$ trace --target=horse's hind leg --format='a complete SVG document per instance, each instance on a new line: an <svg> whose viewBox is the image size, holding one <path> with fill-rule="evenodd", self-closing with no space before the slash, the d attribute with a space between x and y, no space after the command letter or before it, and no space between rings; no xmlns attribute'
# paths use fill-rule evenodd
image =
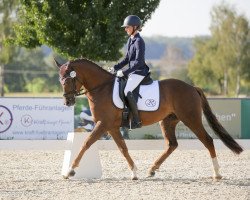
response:
<svg viewBox="0 0 250 200"><path fill-rule="evenodd" d="M111 131L109 131L110 136L111 135L112 136L120 151L126 159L128 163L129 167L130 168L132 172L131 178L132 180L136 180L138 179L137 177L137 173L136 175L137 168L128 151L127 145L126 144L119 130L120 129L115 129Z"/></svg>
<svg viewBox="0 0 250 200"><path fill-rule="evenodd" d="M178 145L177 140L175 135L175 131L176 125L179 121L175 115L173 114L171 114L161 121L159 122L164 139L165 139L166 145L168 145L168 147L162 154L154 163L150 169L149 172L148 176L150 177L155 175L155 172L171 153L176 149Z"/></svg>
<svg viewBox="0 0 250 200"><path fill-rule="evenodd" d="M186 124L194 133L198 138L204 145L208 150L210 154L212 161L213 169L214 173L213 175L213 179L221 179L222 177L219 172L219 166L218 161L216 155L215 149L212 137L207 133L203 125L202 124L201 120L197 120L197 119L193 121L194 122L190 124Z"/></svg>

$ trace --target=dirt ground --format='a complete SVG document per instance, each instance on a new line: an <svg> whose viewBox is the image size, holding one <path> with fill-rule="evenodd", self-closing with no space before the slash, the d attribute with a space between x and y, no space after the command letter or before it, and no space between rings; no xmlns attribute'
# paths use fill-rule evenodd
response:
<svg viewBox="0 0 250 200"><path fill-rule="evenodd" d="M161 151L157 150L132 150L130 153L138 168L138 174L139 180L135 181L130 180L130 171L125 160L119 151L114 150L108 151L100 151L100 156L103 169L103 175L101 179L83 180L64 180L61 175L61 170L63 159L64 151L12 151L2 150L0 153L0 200L27 199L41 200L45 199L62 200L73 199L71 200L97 199L108 200L113 199L118 200L149 200L153 199L157 200L166 199L187 200L191 199L208 200L235 200L250 200L250 150L245 150L239 157L228 150L218 150L217 153L223 179L219 181L212 181L212 165L211 160L206 150L177 150L165 161L160 169L153 178L147 178L147 172L154 160L160 155Z"/></svg>

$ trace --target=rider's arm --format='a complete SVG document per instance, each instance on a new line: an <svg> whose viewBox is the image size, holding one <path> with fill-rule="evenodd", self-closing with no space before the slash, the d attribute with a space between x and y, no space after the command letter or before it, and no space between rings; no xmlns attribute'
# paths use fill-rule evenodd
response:
<svg viewBox="0 0 250 200"><path fill-rule="evenodd" d="M128 64L128 59L129 61L128 57L128 53L127 51L125 58L120 62L114 66L115 71L117 71L121 69L126 65Z"/></svg>

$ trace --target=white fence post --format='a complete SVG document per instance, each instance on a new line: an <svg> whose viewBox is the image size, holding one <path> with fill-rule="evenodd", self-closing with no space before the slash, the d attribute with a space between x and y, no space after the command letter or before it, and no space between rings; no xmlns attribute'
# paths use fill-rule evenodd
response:
<svg viewBox="0 0 250 200"><path fill-rule="evenodd" d="M102 174L102 170L97 144L95 143L86 151L82 159L81 160L80 165L75 169L76 175L72 178L77 179L84 179L101 178ZM80 149L84 141L89 135L90 133L83 132L83 133L76 132L76 133L72 132L68 133L67 142L71 144L69 149L65 151L63 164L62 171L62 175L66 174L73 160L79 152Z"/></svg>

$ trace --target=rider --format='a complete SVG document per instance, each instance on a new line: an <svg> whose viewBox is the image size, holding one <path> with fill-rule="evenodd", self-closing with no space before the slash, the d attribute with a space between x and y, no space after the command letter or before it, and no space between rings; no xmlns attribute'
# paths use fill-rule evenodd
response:
<svg viewBox="0 0 250 200"><path fill-rule="evenodd" d="M128 78L126 86L124 90L124 93L127 99L133 115L134 117L133 123L134 128L141 128L141 119L140 121L137 105L132 92L140 83L149 72L149 69L145 62L145 44L142 38L139 33L142 29L142 21L138 16L134 15L130 15L125 18L123 25L120 27L124 27L129 37L127 44L127 52L125 58L120 62L114 66L114 70L115 70L118 77L124 77ZM128 68L123 68L123 67L128 64Z"/></svg>

